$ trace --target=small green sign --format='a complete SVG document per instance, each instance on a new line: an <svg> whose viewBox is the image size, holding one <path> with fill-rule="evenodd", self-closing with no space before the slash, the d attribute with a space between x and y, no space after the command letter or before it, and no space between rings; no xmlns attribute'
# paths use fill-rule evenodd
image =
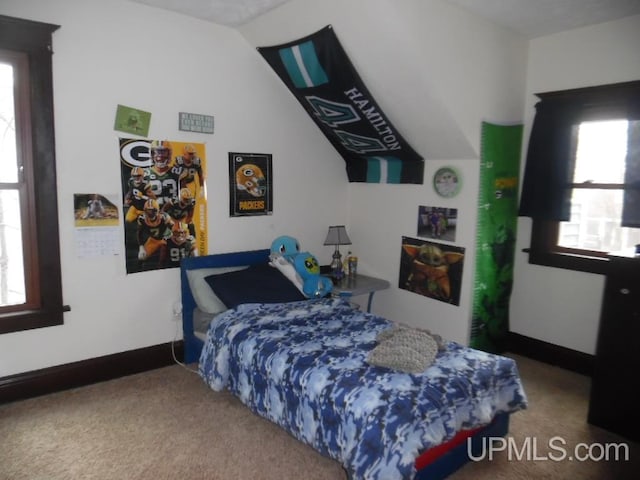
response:
<svg viewBox="0 0 640 480"><path fill-rule="evenodd" d="M114 130L121 131L145 137L148 137L151 115L151 113L122 105L118 105L117 109Z"/></svg>

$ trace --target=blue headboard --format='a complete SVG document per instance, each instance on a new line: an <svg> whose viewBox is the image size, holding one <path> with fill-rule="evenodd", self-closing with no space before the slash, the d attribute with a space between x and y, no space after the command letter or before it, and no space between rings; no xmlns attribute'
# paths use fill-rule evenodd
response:
<svg viewBox="0 0 640 480"><path fill-rule="evenodd" d="M187 271L196 269L254 265L269 262L270 249L264 249L262 250L256 250L218 254L199 257L191 257L183 259L180 264L181 276L182 315L183 327L184 349L184 362L187 363L198 361L203 344L202 340L194 335L194 330L193 315L196 304L190 288L187 276Z"/></svg>

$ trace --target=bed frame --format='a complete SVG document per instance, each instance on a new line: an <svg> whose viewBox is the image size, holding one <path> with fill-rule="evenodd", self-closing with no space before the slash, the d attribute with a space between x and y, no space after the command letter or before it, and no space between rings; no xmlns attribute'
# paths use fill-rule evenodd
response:
<svg viewBox="0 0 640 480"><path fill-rule="evenodd" d="M189 257L182 260L180 265L181 275L182 313L184 350L184 363L192 363L198 361L203 345L203 341L194 334L194 326L193 315L196 304L190 288L187 275L187 271L197 269L227 267L259 264L268 262L270 251L269 249L227 253L197 257Z"/></svg>
<svg viewBox="0 0 640 480"><path fill-rule="evenodd" d="M470 460L468 451L470 446L473 457L478 459L487 447L492 438L503 437L507 435L509 426L509 414L500 414L488 425L476 429L460 432L452 439L421 454L416 460L417 473L414 480L442 480L460 468ZM187 271L197 269L239 266L259 264L268 262L270 249L227 253L198 257L186 258L181 261L181 278L182 312L184 343L184 363L192 363L198 361L204 342L195 335L193 317L196 304L190 289L187 275Z"/></svg>

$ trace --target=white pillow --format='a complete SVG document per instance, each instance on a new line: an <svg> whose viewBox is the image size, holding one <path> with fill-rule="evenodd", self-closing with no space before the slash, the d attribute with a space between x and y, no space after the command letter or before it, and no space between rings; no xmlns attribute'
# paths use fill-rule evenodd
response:
<svg viewBox="0 0 640 480"><path fill-rule="evenodd" d="M297 272L294 265L291 262L281 255L270 254L270 265L278 269L288 279L297 287L300 292L304 294L303 287L303 281L301 277Z"/></svg>
<svg viewBox="0 0 640 480"><path fill-rule="evenodd" d="M234 266L232 267L224 267L187 270L187 277L191 292L197 306L200 310L207 313L214 314L221 312L227 309L227 308L214 292L204 279L208 276L213 275L242 270L247 269L247 266Z"/></svg>

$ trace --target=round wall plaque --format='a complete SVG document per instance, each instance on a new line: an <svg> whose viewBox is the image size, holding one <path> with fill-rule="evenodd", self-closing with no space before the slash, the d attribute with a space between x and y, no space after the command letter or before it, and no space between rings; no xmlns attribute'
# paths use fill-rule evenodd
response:
<svg viewBox="0 0 640 480"><path fill-rule="evenodd" d="M461 176L455 168L451 167L442 167L436 171L433 177L433 186L437 194L446 198L451 198L457 195L461 189Z"/></svg>

